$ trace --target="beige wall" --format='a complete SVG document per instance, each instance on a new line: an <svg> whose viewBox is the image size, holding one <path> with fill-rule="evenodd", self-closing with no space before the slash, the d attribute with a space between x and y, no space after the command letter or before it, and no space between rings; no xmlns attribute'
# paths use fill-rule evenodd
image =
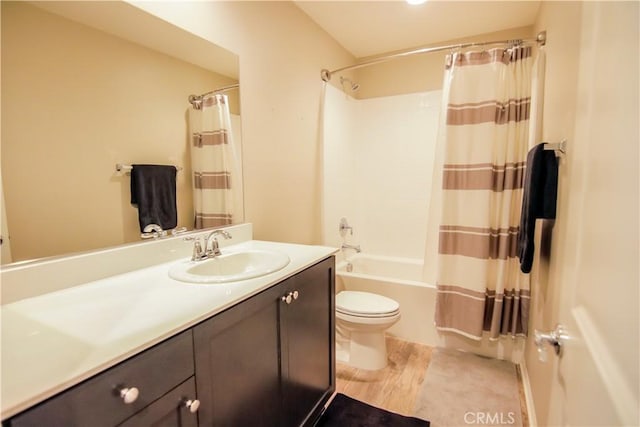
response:
<svg viewBox="0 0 640 427"><path fill-rule="evenodd" d="M572 214L568 211L572 198L579 194L571 188L573 184L569 178L576 167L576 147L580 142L573 139L576 107L577 83L582 2L544 2L540 9L536 24L536 30L546 29L548 41L545 50L547 54L542 131L543 139L551 141L559 141L566 138L571 146L567 155L561 159L559 170L559 179L557 217L552 234L551 266L549 260L539 258L539 251L537 251L534 270L531 275L532 299L530 309L530 332L525 357L532 388L538 425L546 425L550 402L551 375L555 368L556 358L550 357L548 363L542 363L538 361L537 351L532 339L534 329L545 331L552 330L558 321L560 297L562 287L561 270L571 253L568 249L570 240L574 242L577 236L568 236L568 223ZM536 239L540 239L539 232Z"/></svg>
<svg viewBox="0 0 640 427"><path fill-rule="evenodd" d="M444 60L449 51L444 51L426 54L416 55L354 70L353 79L360 84L360 89L351 95L359 99L427 91L442 89L444 67ZM471 42L529 38L533 36L532 27L522 27L512 29L438 43L436 46L450 45ZM339 73L332 78L339 82Z"/></svg>
<svg viewBox="0 0 640 427"><path fill-rule="evenodd" d="M176 164L185 167L178 175L177 189L179 225L192 228L192 208L186 114L188 94L200 93L234 82L228 78L51 14L22 2L2 2L2 174L14 261L103 247L139 240L137 209L130 205L129 177L114 175L116 162Z"/></svg>
<svg viewBox="0 0 640 427"><path fill-rule="evenodd" d="M321 146L318 141L321 88L320 72L321 68L336 68L353 62L353 57L331 38L291 2L192 2L189 8L165 2L142 2L135 5L238 54L240 58L240 71L243 130L243 149L246 221L254 223L254 236L259 239L318 244L321 240Z"/></svg>

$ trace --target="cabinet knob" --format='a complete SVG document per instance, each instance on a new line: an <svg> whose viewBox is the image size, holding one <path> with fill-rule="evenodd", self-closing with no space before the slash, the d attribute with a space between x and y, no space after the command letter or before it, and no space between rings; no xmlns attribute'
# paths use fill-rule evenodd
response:
<svg viewBox="0 0 640 427"><path fill-rule="evenodd" d="M294 292L293 290L292 296L293 294L293 299L296 300L297 300L299 296L299 293L296 289Z"/></svg>
<svg viewBox="0 0 640 427"><path fill-rule="evenodd" d="M194 400L189 400L185 401L184 406L188 409L190 413L196 413L198 410L200 405L200 401L197 399L192 399Z"/></svg>
<svg viewBox="0 0 640 427"><path fill-rule="evenodd" d="M281 301L285 302L287 304L291 304L292 300L292 292L289 292L286 296L282 296L281 299Z"/></svg>
<svg viewBox="0 0 640 427"><path fill-rule="evenodd" d="M122 399L125 404L130 404L136 401L139 395L139 391L136 387L132 387L130 388L121 388L119 391L119 395Z"/></svg>

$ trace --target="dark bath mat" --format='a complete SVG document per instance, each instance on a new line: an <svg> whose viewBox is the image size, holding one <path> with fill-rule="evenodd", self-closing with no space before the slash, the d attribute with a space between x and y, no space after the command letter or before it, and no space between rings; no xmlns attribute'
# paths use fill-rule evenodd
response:
<svg viewBox="0 0 640 427"><path fill-rule="evenodd" d="M429 427L430 423L424 420L416 418L404 416L375 407L359 401L338 392L315 426L317 427Z"/></svg>

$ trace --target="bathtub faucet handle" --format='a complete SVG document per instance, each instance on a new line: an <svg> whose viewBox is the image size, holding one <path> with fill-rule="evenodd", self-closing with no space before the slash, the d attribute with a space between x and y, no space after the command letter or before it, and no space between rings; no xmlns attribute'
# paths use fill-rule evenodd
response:
<svg viewBox="0 0 640 427"><path fill-rule="evenodd" d="M339 231L341 236L344 238L348 230L350 233L350 235L353 235L353 227L349 226L349 225L346 218L342 217L340 220L339 227Z"/></svg>

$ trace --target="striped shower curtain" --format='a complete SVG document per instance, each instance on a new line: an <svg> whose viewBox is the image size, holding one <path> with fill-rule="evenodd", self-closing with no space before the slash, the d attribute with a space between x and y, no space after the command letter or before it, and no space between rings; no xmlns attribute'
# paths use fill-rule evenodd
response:
<svg viewBox="0 0 640 427"><path fill-rule="evenodd" d="M490 339L496 339L501 335L524 335L527 331L530 291L527 277L520 272L516 251L516 246L521 207L525 165L528 148L529 118L531 95L532 47L519 46L506 49L495 49L479 52L456 53L448 57L445 72L446 108L445 149L442 182L442 213L439 231L437 285L436 326L439 330L456 332L472 339L481 339L486 330Z"/></svg>
<svg viewBox="0 0 640 427"><path fill-rule="evenodd" d="M234 217L234 186L237 181L233 176L238 173L232 134L228 97L221 94L214 94L206 97L189 111L189 122L191 138L191 155L193 198L194 206L194 225L196 229L227 225L233 223Z"/></svg>

